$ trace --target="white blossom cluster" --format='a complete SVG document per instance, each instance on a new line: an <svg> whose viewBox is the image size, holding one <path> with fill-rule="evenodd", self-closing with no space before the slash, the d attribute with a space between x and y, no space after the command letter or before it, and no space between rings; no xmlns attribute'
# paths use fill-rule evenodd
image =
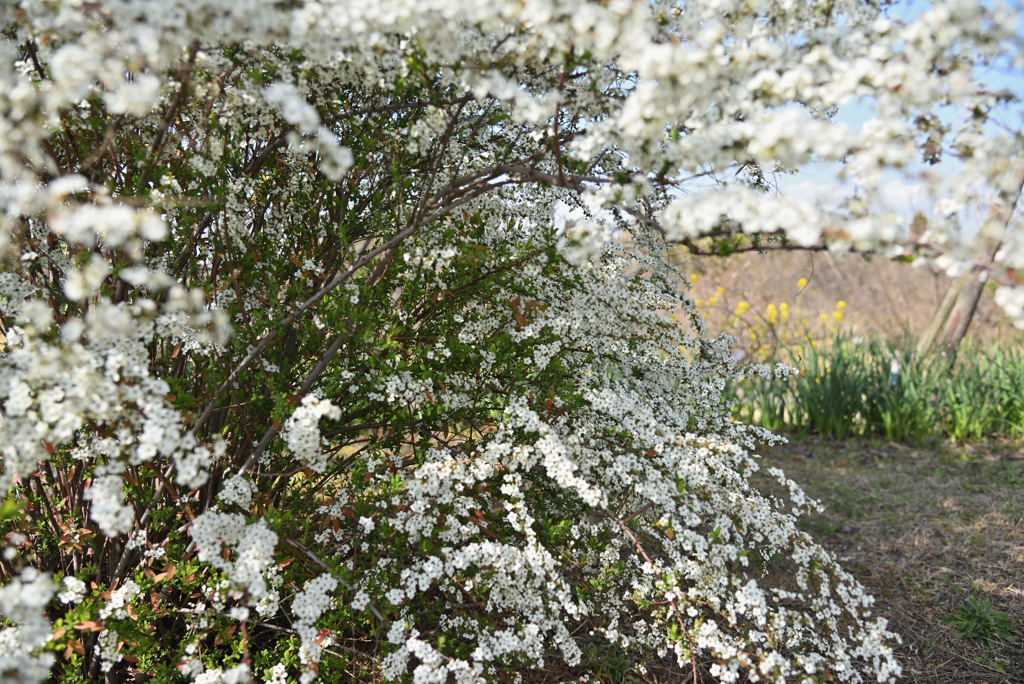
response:
<svg viewBox="0 0 1024 684"><path fill-rule="evenodd" d="M297 135L289 138L290 147L298 154L315 151L323 157L322 168L326 176L333 180L340 180L353 162L351 152L340 145L332 132L321 124L316 110L302 99L298 91L292 84L278 83L267 89L264 94L267 101L281 110L283 118L289 123L294 125L301 133L315 136L315 145L309 146Z"/></svg>
<svg viewBox="0 0 1024 684"><path fill-rule="evenodd" d="M85 582L73 576L65 576L62 581L65 589L58 593L57 597L60 602L64 604L75 604L80 602L85 596L87 592L87 588Z"/></svg>
<svg viewBox="0 0 1024 684"><path fill-rule="evenodd" d="M296 460L306 465L316 472L323 472L327 464L327 457L322 450L319 420L324 417L336 419L340 416L340 409L327 400L322 400L314 395L307 395L285 424L282 432L282 436Z"/></svg>
<svg viewBox="0 0 1024 684"><path fill-rule="evenodd" d="M255 606L268 599L276 603L276 591L268 586L268 570L274 563L274 550L278 541L277 535L261 520L247 526L244 515L225 513L212 510L197 517L189 531L197 547L199 560L210 564L227 575L232 584L234 598L245 598L247 605ZM233 562L222 557L221 552L224 545L231 546L236 558Z"/></svg>
<svg viewBox="0 0 1024 684"><path fill-rule="evenodd" d="M317 577L308 582L304 589L296 595L291 604L292 613L297 617L294 627L300 637L301 643L299 654L301 662L305 664L319 662L321 657L321 645L316 641L317 632L315 625L317 619L331 608L332 604L331 595L338 586L337 580L329 575L324 574Z"/></svg>
<svg viewBox="0 0 1024 684"><path fill-rule="evenodd" d="M127 619L128 615L125 606L139 593L141 589L135 581L129 579L120 587L111 593L109 603L99 613L100 620L106 620L110 618L121 620Z"/></svg>
<svg viewBox="0 0 1024 684"><path fill-rule="evenodd" d="M51 626L43 613L54 592L54 586L50 578L28 566L16 577L0 588L0 613L13 624L0 631L0 667L4 673L14 673L22 681L43 681L47 678L54 659L52 654L39 650L51 639Z"/></svg>
<svg viewBox="0 0 1024 684"><path fill-rule="evenodd" d="M195 676L192 681L196 684L247 684L250 680L250 668L248 664L243 663L225 670L214 668L205 671Z"/></svg>
<svg viewBox="0 0 1024 684"><path fill-rule="evenodd" d="M247 509L256 490L252 482L245 478L237 475L235 475L223 483L221 491L218 495L218 499L225 504L237 506L242 509Z"/></svg>
<svg viewBox="0 0 1024 684"><path fill-rule="evenodd" d="M183 427L180 414L167 405L168 384L148 373L145 348L138 337L140 321L126 307L100 303L84 320L69 320L61 330L62 343L53 344L39 338L53 325L52 313L37 302L23 306L23 316L35 316L20 327L10 329L7 336L8 351L0 372L0 394L5 400L4 440L1 448L6 468L0 479L10 487L14 477L31 472L37 462L49 456L45 444L66 444L89 420L121 425L111 436L85 443L80 450L82 457L100 462L86 497L92 501L91 515L104 532L111 536L131 530L133 513L123 502L121 474L126 463L138 464L160 456L171 457L178 466L177 480L195 486L205 482L206 468L224 449L220 442L211 449L199 444ZM144 324L142 332L151 335L152 327Z"/></svg>
<svg viewBox="0 0 1024 684"><path fill-rule="evenodd" d="M113 667L124 658L118 650L119 640L119 635L117 631L109 629L105 629L100 632L98 639L99 646L100 670L105 673L109 672Z"/></svg>
<svg viewBox="0 0 1024 684"><path fill-rule="evenodd" d="M743 428L697 403L680 403L674 387L704 388L713 397L713 390L701 376L711 368L692 364L683 353L666 359L665 349L679 349L679 332L657 315L658 308L671 309L656 288L623 290L615 284L634 256L604 254L602 261L577 275L585 283L571 302L554 302L514 335L527 345L524 358L551 345L546 336L556 331L564 348L586 343L590 350L620 359L625 378L644 378L643 394L629 382L591 371L576 380L588 407L575 412L572 421L544 418L527 396L507 399L499 430L470 457L443 449L430 450L424 463L404 477L403 508L388 523L414 541L426 536L446 543L441 552L402 570L384 596L391 605L402 605L435 588L458 595L482 582L487 588L487 608L512 615L501 629L489 629L476 622L451 622L453 629L478 645L468 661L441 658L412 627L391 639L400 648L386 660L385 671L399 673L411 668L417 680L436 681L446 671L481 672L490 663L516 652L538 664L549 646L560 649L566 663L579 663L580 654L565 624L584 615L608 621L607 638L625 645L635 642L675 649L681 665L689 659L684 643L667 644L643 622L625 632L613 627L629 601L656 596L668 597L673 612L695 617L710 604L731 628L751 619L757 627L739 640L705 624L693 643L719 655L725 672L757 670L786 677L796 672L794 662L758 647L760 630L768 630L791 648L805 649L804 662L843 662L852 675L855 658L796 614L769 604L782 596L751 579L730 591L729 563L746 564L750 546L789 551L800 566L804 591L797 600L810 602L819 613L864 615L871 602L851 577L836 568L837 595L808 591L823 576L807 567L834 565L834 560L796 529L795 518L759 495L739 472L758 469L742 447L750 438ZM650 509L658 526L673 528L672 536L660 539L663 554L647 561L631 556L619 585L599 600L575 600L561 564L537 538L536 513L525 478L540 470L555 491L571 492L578 502L596 510L609 510L625 491L637 498L619 515ZM474 509L486 509L486 500L464 496L483 482L502 481L499 520L523 537L514 545L475 541L482 524ZM899 671L885 644L885 621L870 623L858 638L877 661L883 679ZM618 321L644 319L653 338L641 344L623 345ZM619 531L609 516L601 523L573 527L581 555L589 537ZM644 446L634 451L606 445L598 439L612 429L624 429ZM783 478L796 513L812 505L792 482ZM620 560L618 548L585 562L596 571ZM472 568L487 568L473 580L455 581ZM785 377L789 368L750 370ZM561 356L563 363L573 358L587 368L586 354ZM353 607L365 608L365 594L357 594ZM455 403L456 392L449 390L440 400ZM693 434L697 430L722 436L710 439ZM738 656L743 652L758 652L756 659ZM368 534L367 517L357 521ZM533 434L524 444L517 435ZM449 375L453 387L462 381Z"/></svg>

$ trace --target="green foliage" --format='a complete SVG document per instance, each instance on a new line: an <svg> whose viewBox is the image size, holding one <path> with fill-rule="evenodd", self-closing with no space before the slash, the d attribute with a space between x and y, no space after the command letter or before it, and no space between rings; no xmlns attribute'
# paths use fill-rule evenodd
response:
<svg viewBox="0 0 1024 684"><path fill-rule="evenodd" d="M736 418L775 431L812 432L840 439L852 435L877 435L892 440L919 442L929 437L945 437L957 441L978 440L991 435L1018 436L1024 432L1024 355L1018 350L994 346L986 352L969 343L963 346L954 365L941 358L921 358L908 338L890 344L878 339L856 340L839 332L825 343L780 347L770 361L791 366L800 372L787 378L766 378L750 371L726 389ZM894 357L900 369L894 385L891 367Z"/></svg>
<svg viewBox="0 0 1024 684"><path fill-rule="evenodd" d="M591 644L588 649L586 662L590 663L589 668L590 674L599 682L603 684L637 684L642 680L634 669L635 661L621 648L613 644Z"/></svg>
<svg viewBox="0 0 1024 684"><path fill-rule="evenodd" d="M941 620L942 623L954 626L961 637L983 640L987 648L996 648L999 640L1014 641L1013 635L1018 635L1022 632L1013 624L1008 614L993 608L993 601L989 599L979 601L973 597L969 597L963 606Z"/></svg>
<svg viewBox="0 0 1024 684"><path fill-rule="evenodd" d="M886 345L875 339L867 343L864 360L867 367L867 378L870 385L867 395L870 399L865 416L869 431L880 434L891 440L907 440L919 442L935 432L937 417L936 405L933 400L934 390L926 362L917 355L914 344L908 339L903 340L902 349L897 359L901 370L895 386L892 381L891 364L892 357Z"/></svg>
<svg viewBox="0 0 1024 684"><path fill-rule="evenodd" d="M758 375L751 375L746 380L744 389L750 389L743 394L749 408L743 417L746 422L752 422L755 412L758 417L757 423L761 426L773 431L781 431L787 427L787 387L779 380L775 378L768 378Z"/></svg>
<svg viewBox="0 0 1024 684"><path fill-rule="evenodd" d="M808 346L803 349L802 373L791 380L793 400L790 412L796 419L798 429L805 431L812 429L821 434L831 434L840 439L854 432L861 415L863 390L868 379L866 369L859 354L849 346L845 340L837 337L831 352L819 346Z"/></svg>

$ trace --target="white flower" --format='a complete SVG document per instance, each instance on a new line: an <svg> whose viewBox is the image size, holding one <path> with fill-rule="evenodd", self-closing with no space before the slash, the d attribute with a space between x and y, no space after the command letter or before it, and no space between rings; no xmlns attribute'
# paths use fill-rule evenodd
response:
<svg viewBox="0 0 1024 684"><path fill-rule="evenodd" d="M351 605L354 610L361 611L366 609L370 602L369 596L362 589L356 593Z"/></svg>
<svg viewBox="0 0 1024 684"><path fill-rule="evenodd" d="M105 629L100 632L98 640L100 664L100 670L105 673L109 672L115 664L124 659L118 649L119 635L117 631Z"/></svg>
<svg viewBox="0 0 1024 684"><path fill-rule="evenodd" d="M226 504L238 506L239 508L246 509L249 507L255 489L252 483L244 477L234 475L233 477L225 481L222 486L221 491L218 495L218 499Z"/></svg>
<svg viewBox="0 0 1024 684"><path fill-rule="evenodd" d="M308 582L304 590L296 595L292 603L292 611L297 619L294 626L299 635L301 642L299 653L300 660L304 663L314 663L319 662L322 646L317 640L317 632L315 628L315 621L332 606L330 595L337 587L337 580L325 573Z"/></svg>
<svg viewBox="0 0 1024 684"><path fill-rule="evenodd" d="M58 599L65 604L77 604L84 598L87 592L87 588L85 582L73 576L64 576L62 581L66 589L58 594Z"/></svg>
<svg viewBox="0 0 1024 684"><path fill-rule="evenodd" d="M282 436L290 449L294 458L320 474L327 468L327 458L320 447L321 435L318 421L323 417L338 419L341 414L340 409L327 400L322 400L313 395L307 395L286 423L282 431Z"/></svg>
<svg viewBox="0 0 1024 684"><path fill-rule="evenodd" d="M123 585L111 593L110 601L99 612L99 616L101 620L106 620L110 618L121 620L125 619L129 616L125 607L141 590L140 586L131 579L125 581Z"/></svg>

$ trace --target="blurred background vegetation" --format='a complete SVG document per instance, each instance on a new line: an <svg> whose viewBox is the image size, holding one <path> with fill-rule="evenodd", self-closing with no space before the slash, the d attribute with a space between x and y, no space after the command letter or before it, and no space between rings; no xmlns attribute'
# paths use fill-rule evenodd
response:
<svg viewBox="0 0 1024 684"><path fill-rule="evenodd" d="M754 253L722 259L692 259L683 265L691 274L691 292L711 331L735 337L734 353L742 363L786 364L799 372L785 379L765 378L751 372L729 385L727 392L736 419L780 432L843 439L850 436L879 436L890 440L914 442L940 437L959 442L988 440L1017 441L1024 437L1024 355L1021 351L1021 335L994 305L991 289L983 289L966 336L951 347L922 348L921 337L933 321L954 281L943 274L882 258L870 260L856 255L838 261L827 253Z"/></svg>

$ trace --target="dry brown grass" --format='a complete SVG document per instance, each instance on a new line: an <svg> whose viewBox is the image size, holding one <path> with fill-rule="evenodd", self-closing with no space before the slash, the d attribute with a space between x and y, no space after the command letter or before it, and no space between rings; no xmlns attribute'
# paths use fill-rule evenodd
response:
<svg viewBox="0 0 1024 684"><path fill-rule="evenodd" d="M992 599L996 608L1009 614L1018 627L1024 627L1024 461L1010 459L1016 452L1011 446L958 448L940 445L928 450L866 441L830 442L812 439L775 448L765 455L765 461L778 466L824 504L825 511L804 521L808 530L840 559L876 598L877 612L890 620L890 627L903 637L898 651L906 681L934 684L1024 682L1024 656L1020 641L989 649L980 641L961 638L953 627L939 621L963 605L968 596Z"/></svg>

